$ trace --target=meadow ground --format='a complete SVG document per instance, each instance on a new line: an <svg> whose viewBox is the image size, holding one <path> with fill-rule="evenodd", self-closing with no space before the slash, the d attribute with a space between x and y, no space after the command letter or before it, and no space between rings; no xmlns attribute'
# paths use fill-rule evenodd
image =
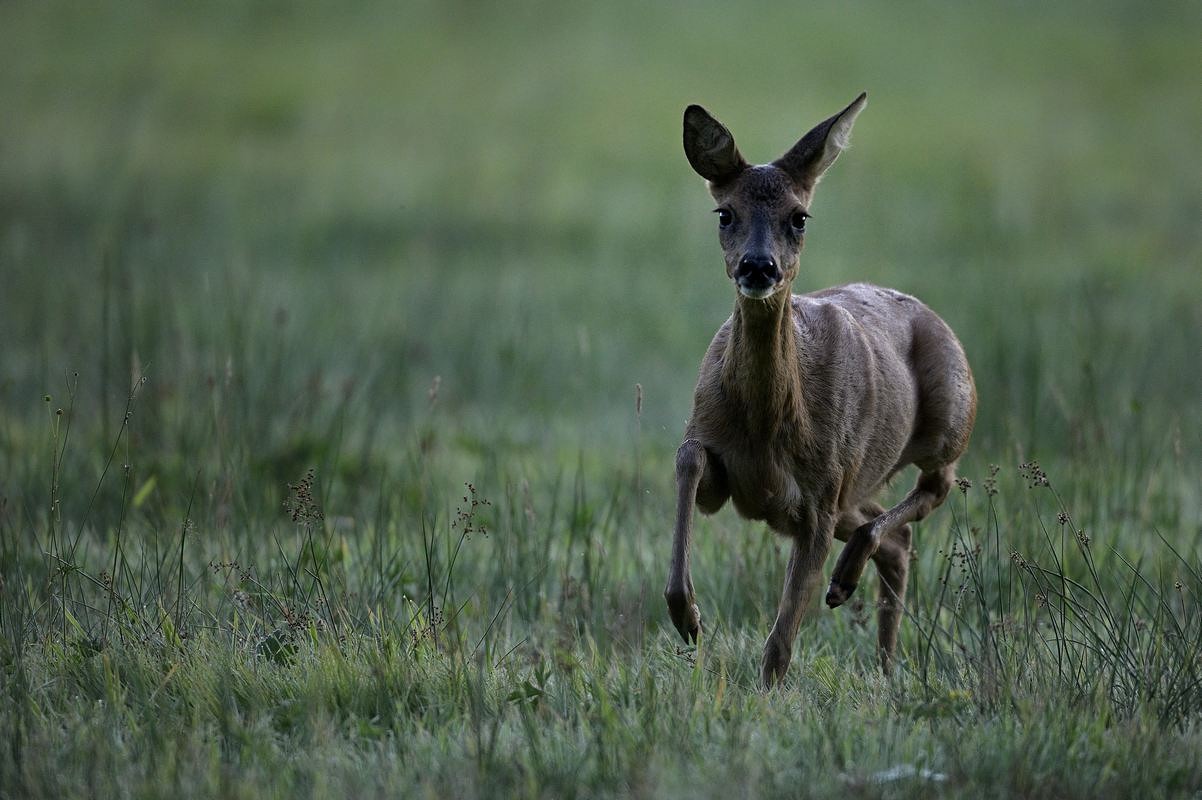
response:
<svg viewBox="0 0 1202 800"><path fill-rule="evenodd" d="M618 3L503 8L465 2L339 5L2 4L0 20L0 797L648 796L1190 796L1202 791L1202 375L1201 19L1191 4L744 4ZM680 152L681 109L700 101L731 126L748 157L767 161L864 88L871 94L853 143L819 190L797 290L865 279L920 295L958 331L974 366L982 406L962 474L973 482L919 527L898 673L887 682L874 667L873 580L850 608L816 611L802 633L788 681L769 695L756 689L760 645L770 626L785 563L778 540L728 510L699 522L693 573L708 628L699 648L685 647L670 627L662 600L672 512L672 464L701 354L732 305L705 191Z"/></svg>

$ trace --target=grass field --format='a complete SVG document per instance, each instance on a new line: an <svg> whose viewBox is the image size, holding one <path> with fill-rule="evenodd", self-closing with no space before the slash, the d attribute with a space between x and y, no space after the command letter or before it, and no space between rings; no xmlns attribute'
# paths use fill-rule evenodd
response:
<svg viewBox="0 0 1202 800"><path fill-rule="evenodd" d="M1202 793L1202 114L1202 16L1193 4L661 4L274 4L2 3L0 16L0 797L945 796L1163 797ZM851 607L811 615L783 688L758 691L758 664L784 572L781 542L728 510L699 522L693 573L708 630L698 648L681 644L661 600L671 536L672 467L702 353L732 306L705 190L680 151L680 111L700 101L731 127L749 159L767 161L864 89L871 95L850 150L818 192L797 292L862 279L918 294L953 326L970 354L982 405L961 473L973 482L919 527L898 671L887 681L875 667L874 579Z"/></svg>

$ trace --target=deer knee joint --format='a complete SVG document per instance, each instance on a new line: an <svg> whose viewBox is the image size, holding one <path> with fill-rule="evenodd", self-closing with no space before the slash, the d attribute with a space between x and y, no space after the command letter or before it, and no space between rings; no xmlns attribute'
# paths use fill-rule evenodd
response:
<svg viewBox="0 0 1202 800"><path fill-rule="evenodd" d="M706 462L706 453L704 447L697 441L693 439L688 439L679 448L676 455L676 474L678 478L691 481L699 481L704 473Z"/></svg>
<svg viewBox="0 0 1202 800"><path fill-rule="evenodd" d="M850 547L853 543L859 546L869 548L869 553L874 553L878 550L881 540L881 532L876 524L875 520L863 524L856 529L849 540L847 546Z"/></svg>
<svg viewBox="0 0 1202 800"><path fill-rule="evenodd" d="M950 466L937 471L925 472L920 475L916 488L931 495L934 500L933 506L940 505L950 491L953 481L953 473Z"/></svg>

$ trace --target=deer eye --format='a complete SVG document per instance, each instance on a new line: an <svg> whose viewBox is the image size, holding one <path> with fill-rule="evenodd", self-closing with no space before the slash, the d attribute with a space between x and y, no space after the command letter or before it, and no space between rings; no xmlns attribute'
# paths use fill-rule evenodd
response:
<svg viewBox="0 0 1202 800"><path fill-rule="evenodd" d="M725 208L719 208L714 212L718 214L719 226L721 228L727 228L732 224L734 219L733 212Z"/></svg>
<svg viewBox="0 0 1202 800"><path fill-rule="evenodd" d="M805 232L806 221L809 217L809 214L803 211L795 211L790 215L789 222L794 231L800 234Z"/></svg>

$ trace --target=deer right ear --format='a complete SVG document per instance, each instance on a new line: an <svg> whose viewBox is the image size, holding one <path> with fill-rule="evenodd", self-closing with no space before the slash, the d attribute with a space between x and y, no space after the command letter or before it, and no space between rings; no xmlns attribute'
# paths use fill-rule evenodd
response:
<svg viewBox="0 0 1202 800"><path fill-rule="evenodd" d="M685 154L694 170L705 179L716 184L726 183L747 168L747 163L740 154L729 130L699 105L691 105L686 108L684 115L683 138Z"/></svg>
<svg viewBox="0 0 1202 800"><path fill-rule="evenodd" d="M805 188L812 190L822 175L848 146L851 130L857 117L866 105L866 93L862 93L842 111L815 126L783 156L774 163Z"/></svg>

